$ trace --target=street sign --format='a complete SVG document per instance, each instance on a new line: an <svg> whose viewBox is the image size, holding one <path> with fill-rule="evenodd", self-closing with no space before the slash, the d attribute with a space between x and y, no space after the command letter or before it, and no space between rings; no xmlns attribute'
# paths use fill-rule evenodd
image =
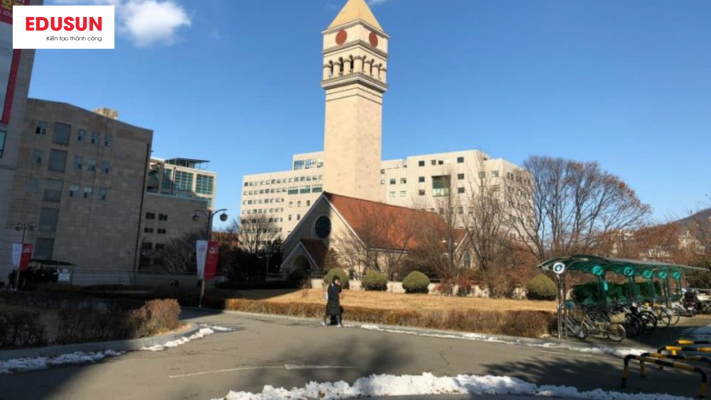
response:
<svg viewBox="0 0 711 400"><path fill-rule="evenodd" d="M564 263L558 262L553 265L553 272L558 275L562 275L565 271L566 270L566 266Z"/></svg>

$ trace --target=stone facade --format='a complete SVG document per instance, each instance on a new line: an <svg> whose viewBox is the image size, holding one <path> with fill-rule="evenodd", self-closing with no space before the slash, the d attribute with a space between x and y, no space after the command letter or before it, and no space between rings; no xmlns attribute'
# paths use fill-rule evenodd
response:
<svg viewBox="0 0 711 400"><path fill-rule="evenodd" d="M9 222L33 222L38 228L28 233L26 243L35 244L34 257L59 260L76 264L75 271L132 271L136 267L138 246L140 238L139 223L142 212L144 190L153 132L64 103L28 99L10 205Z"/></svg>

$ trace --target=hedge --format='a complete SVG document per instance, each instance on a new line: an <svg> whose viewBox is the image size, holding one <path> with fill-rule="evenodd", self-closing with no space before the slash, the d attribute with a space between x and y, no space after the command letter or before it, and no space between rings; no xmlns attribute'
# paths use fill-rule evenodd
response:
<svg viewBox="0 0 711 400"><path fill-rule="evenodd" d="M557 285L547 276L543 274L539 274L528 282L527 287L528 293L527 297L532 300L554 300L557 296Z"/></svg>

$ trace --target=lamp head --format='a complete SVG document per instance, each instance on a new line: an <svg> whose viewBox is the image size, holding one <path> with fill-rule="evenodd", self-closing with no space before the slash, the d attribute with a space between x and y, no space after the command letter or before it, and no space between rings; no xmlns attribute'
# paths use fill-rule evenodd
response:
<svg viewBox="0 0 711 400"><path fill-rule="evenodd" d="M196 213L192 216L192 220L195 222L198 222L200 219L199 215Z"/></svg>
<svg viewBox="0 0 711 400"><path fill-rule="evenodd" d="M223 212L220 216L220 220L223 222L226 222L228 220L228 216L227 214Z"/></svg>

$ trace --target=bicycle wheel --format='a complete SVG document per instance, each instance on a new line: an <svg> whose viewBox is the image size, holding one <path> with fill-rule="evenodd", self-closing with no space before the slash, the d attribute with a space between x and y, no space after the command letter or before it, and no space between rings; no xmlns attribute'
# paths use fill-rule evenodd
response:
<svg viewBox="0 0 711 400"><path fill-rule="evenodd" d="M669 327L671 323L671 316L667 311L666 309L660 309L658 315L657 313L658 321L658 326L665 328Z"/></svg>
<svg viewBox="0 0 711 400"><path fill-rule="evenodd" d="M622 324L611 324L606 327L606 335L608 339L614 342L622 342L626 336L626 332Z"/></svg>
<svg viewBox="0 0 711 400"><path fill-rule="evenodd" d="M656 329L657 325L657 318L653 313L645 311L637 312L637 315L642 321L644 325L643 333L645 333L649 335L653 334Z"/></svg>
<svg viewBox="0 0 711 400"><path fill-rule="evenodd" d="M624 327L626 331L627 337L631 337L630 338L638 336L642 333L643 327L643 322L634 314L629 313L625 315L625 320Z"/></svg>
<svg viewBox="0 0 711 400"><path fill-rule="evenodd" d="M680 314L678 310L674 309L666 309L666 311L670 316L670 326L674 326L679 323L680 319Z"/></svg>

